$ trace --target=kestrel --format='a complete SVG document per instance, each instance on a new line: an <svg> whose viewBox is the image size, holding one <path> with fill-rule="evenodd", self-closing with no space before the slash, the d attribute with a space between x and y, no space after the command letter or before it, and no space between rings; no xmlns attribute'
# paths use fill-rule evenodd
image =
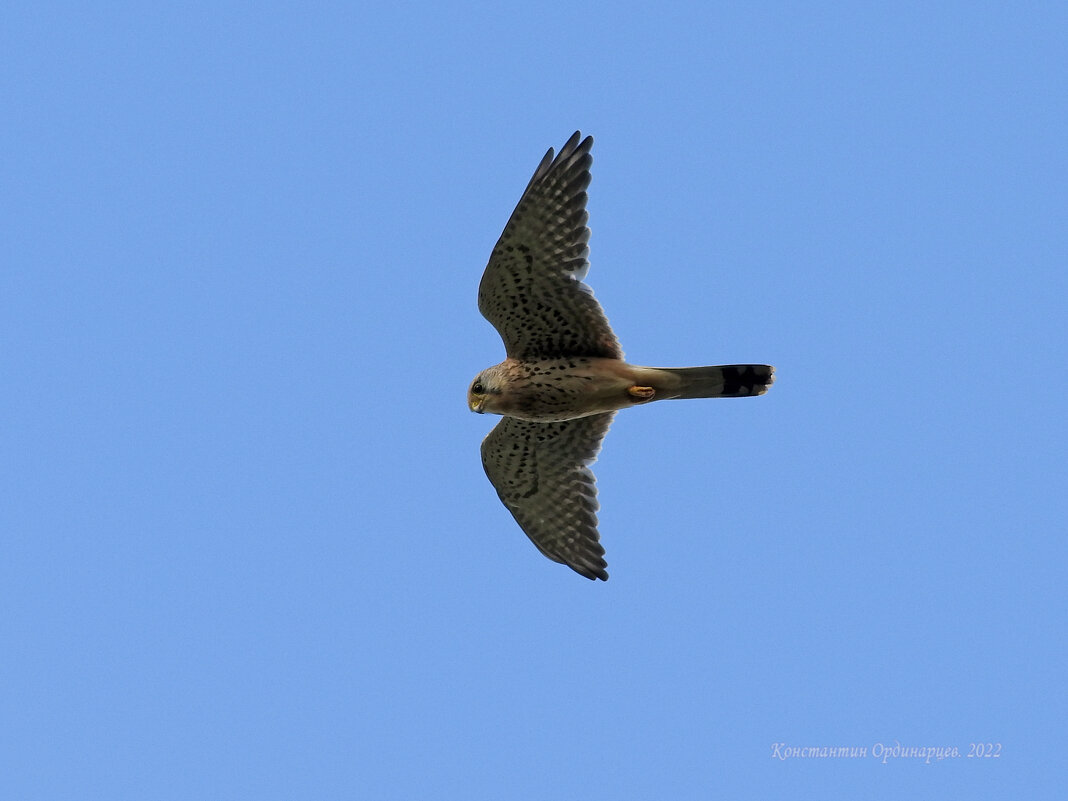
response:
<svg viewBox="0 0 1068 801"><path fill-rule="evenodd" d="M603 311L583 279L588 269L587 187L590 183L592 139L575 132L555 158L551 147L535 171L491 255L479 287L478 308L503 337L507 360L478 374L467 391L470 410L504 415L480 446L484 469L500 499L542 554L590 579L609 579L597 528L595 479L589 467L594 461L616 410L660 400L764 395L773 380L774 369L767 365L737 365L679 368L652 368L628 364Z"/></svg>

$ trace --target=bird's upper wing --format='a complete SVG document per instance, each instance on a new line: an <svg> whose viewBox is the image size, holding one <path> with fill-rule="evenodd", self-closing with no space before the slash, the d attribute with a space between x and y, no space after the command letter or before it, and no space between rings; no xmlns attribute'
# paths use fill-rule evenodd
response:
<svg viewBox="0 0 1068 801"><path fill-rule="evenodd" d="M548 423L530 422L508 417L503 418L484 440L481 449L484 468L499 497L534 544L550 559L565 564L587 578L607 580L605 552L599 541L596 512L599 507L596 497L595 478L588 466L595 460L615 412L610 412L562 422Z"/></svg>
<svg viewBox="0 0 1068 801"><path fill-rule="evenodd" d="M575 132L555 158L551 147L535 172L494 249L480 283L478 302L480 311L501 334L508 356L524 360L572 356L622 357L620 346L590 288L582 282L588 268L587 188L590 182L592 136L580 141L581 133Z"/></svg>

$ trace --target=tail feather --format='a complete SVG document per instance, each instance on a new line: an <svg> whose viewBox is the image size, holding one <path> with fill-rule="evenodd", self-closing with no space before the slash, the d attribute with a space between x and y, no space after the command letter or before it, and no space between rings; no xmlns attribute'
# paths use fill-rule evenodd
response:
<svg viewBox="0 0 1068 801"><path fill-rule="evenodd" d="M750 397L764 394L774 381L774 367L767 365L725 365L716 366L681 368L656 368L661 372L669 374L671 378L664 382L664 386L656 387L658 399L681 399L727 397Z"/></svg>

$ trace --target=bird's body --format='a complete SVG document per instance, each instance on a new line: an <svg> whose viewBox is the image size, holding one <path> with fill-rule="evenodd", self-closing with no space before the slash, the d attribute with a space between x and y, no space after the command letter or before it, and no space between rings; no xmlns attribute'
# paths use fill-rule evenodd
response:
<svg viewBox="0 0 1068 801"><path fill-rule="evenodd" d="M542 553L589 578L608 579L597 527L595 483L590 467L617 410L665 399L762 396L775 378L772 366L751 364L684 368L654 368L628 364L603 311L582 279L588 267L586 192L590 179L592 138L574 133L555 159L551 148L535 172L492 253L479 288L479 309L503 337L507 359L481 372L467 390L470 410L500 414L504 418L483 441L481 461L501 500Z"/></svg>
<svg viewBox="0 0 1068 801"><path fill-rule="evenodd" d="M575 357L526 361L511 358L482 372L473 383L486 387L479 397L469 392L469 404L473 410L498 414L534 422L560 422L645 404L657 400L709 397L740 397L763 394L772 377L770 368L760 365L737 365L691 368L656 368L631 365L619 358Z"/></svg>

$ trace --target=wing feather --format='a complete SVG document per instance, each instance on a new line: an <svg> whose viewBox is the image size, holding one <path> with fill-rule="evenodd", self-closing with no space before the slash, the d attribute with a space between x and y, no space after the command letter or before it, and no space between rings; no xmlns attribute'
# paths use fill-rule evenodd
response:
<svg viewBox="0 0 1068 801"><path fill-rule="evenodd" d="M599 541L596 513L599 507L594 475L588 466L595 461L614 414L610 412L558 423L539 423L504 417L483 441L481 451L484 469L501 500L533 543L550 559L565 564L587 578L607 580L605 552Z"/></svg>
<svg viewBox="0 0 1068 801"><path fill-rule="evenodd" d="M589 287L582 281L588 269L589 237L586 190L590 182L592 137L581 138L580 132L575 132L556 157L551 147L533 175L491 255L479 287L478 308L500 333L509 357L525 360L579 356L622 358L622 351L603 311Z"/></svg>

